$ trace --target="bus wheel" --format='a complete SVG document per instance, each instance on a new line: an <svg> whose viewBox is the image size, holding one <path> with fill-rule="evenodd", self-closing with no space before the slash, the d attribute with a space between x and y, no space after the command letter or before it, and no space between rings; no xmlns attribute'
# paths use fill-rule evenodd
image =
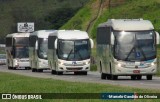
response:
<svg viewBox="0 0 160 102"><path fill-rule="evenodd" d="M104 79L102 80L106 79L106 74L102 73L101 74L101 79Z"/></svg>
<svg viewBox="0 0 160 102"><path fill-rule="evenodd" d="M85 72L79 72L83 75L87 75L87 71L83 71Z"/></svg>
<svg viewBox="0 0 160 102"><path fill-rule="evenodd" d="M51 74L56 74L56 72L57 71L53 70L52 69Z"/></svg>
<svg viewBox="0 0 160 102"><path fill-rule="evenodd" d="M137 80L141 80L142 78L142 76L141 75L137 75Z"/></svg>
<svg viewBox="0 0 160 102"><path fill-rule="evenodd" d="M38 69L32 68L32 72L36 72L37 70Z"/></svg>
<svg viewBox="0 0 160 102"><path fill-rule="evenodd" d="M147 75L146 78L147 76L147 80L152 80L152 75Z"/></svg>
<svg viewBox="0 0 160 102"><path fill-rule="evenodd" d="M14 71L15 69L16 71L16 67L12 67Z"/></svg>
<svg viewBox="0 0 160 102"><path fill-rule="evenodd" d="M131 78L131 80L135 80L136 78L136 76L132 75Z"/></svg>
<svg viewBox="0 0 160 102"><path fill-rule="evenodd" d="M63 75L63 72L57 72L57 75Z"/></svg>
<svg viewBox="0 0 160 102"><path fill-rule="evenodd" d="M43 72L43 69L37 69L37 72Z"/></svg>
<svg viewBox="0 0 160 102"><path fill-rule="evenodd" d="M78 72L74 72L75 76L76 75L80 74Z"/></svg>
<svg viewBox="0 0 160 102"><path fill-rule="evenodd" d="M111 80L111 75L108 74L107 77L108 80Z"/></svg>
<svg viewBox="0 0 160 102"><path fill-rule="evenodd" d="M111 75L111 80L117 80L118 78L118 76L116 75Z"/></svg>
<svg viewBox="0 0 160 102"><path fill-rule="evenodd" d="M29 70L31 68L29 67L25 67L25 70Z"/></svg>
<svg viewBox="0 0 160 102"><path fill-rule="evenodd" d="M11 68L12 70L12 68L8 66L9 71Z"/></svg>

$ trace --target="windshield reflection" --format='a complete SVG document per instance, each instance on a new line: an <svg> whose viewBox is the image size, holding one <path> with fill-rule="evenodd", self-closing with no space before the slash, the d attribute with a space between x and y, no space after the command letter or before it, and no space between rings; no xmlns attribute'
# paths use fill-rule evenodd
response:
<svg viewBox="0 0 160 102"><path fill-rule="evenodd" d="M39 58L46 59L47 59L48 43L48 39L43 38L39 38L38 41L39 42L38 47L38 54Z"/></svg>
<svg viewBox="0 0 160 102"><path fill-rule="evenodd" d="M59 40L58 43L59 47L58 45L58 56L60 59L67 60L82 60L89 59L90 57L90 44L88 39L84 40Z"/></svg>
<svg viewBox="0 0 160 102"><path fill-rule="evenodd" d="M18 58L29 58L29 51L28 53L29 50L27 46L22 46L24 47L16 47L15 52L15 57Z"/></svg>
<svg viewBox="0 0 160 102"><path fill-rule="evenodd" d="M155 40L155 35L154 31L143 31L139 32L114 32L115 38L114 54L115 58L119 59L120 60L132 61L132 60L134 61L139 60L137 61L142 60L147 60L152 59L156 57L156 52L155 43L154 38Z"/></svg>

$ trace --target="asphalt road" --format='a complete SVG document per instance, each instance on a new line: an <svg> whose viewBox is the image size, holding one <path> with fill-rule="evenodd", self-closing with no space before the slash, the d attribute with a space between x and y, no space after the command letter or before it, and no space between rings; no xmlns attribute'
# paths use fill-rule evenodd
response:
<svg viewBox="0 0 160 102"><path fill-rule="evenodd" d="M100 75L100 73L98 72L89 72L88 75L74 75L74 74L70 72L71 73L64 73L64 75L52 75L50 70L44 70L44 72L33 72L30 70L19 69L17 70L8 70L6 66L4 65L5 66L0 66L0 72L7 72L21 75L34 77L43 78L48 78L62 80L74 82L82 82L97 83L106 84L122 86L126 86L139 88L154 89L160 89L160 77L155 77L154 75L153 80L146 80L146 76L142 77L142 80L130 80L132 79L128 76L120 76L119 75L118 80L101 80Z"/></svg>

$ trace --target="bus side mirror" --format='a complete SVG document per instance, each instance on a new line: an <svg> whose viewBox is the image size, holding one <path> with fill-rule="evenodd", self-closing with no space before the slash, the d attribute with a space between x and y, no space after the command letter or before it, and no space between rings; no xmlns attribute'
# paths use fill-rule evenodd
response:
<svg viewBox="0 0 160 102"><path fill-rule="evenodd" d="M160 43L159 39L160 41L160 37L158 32L156 32L156 44L159 44Z"/></svg>
<svg viewBox="0 0 160 102"><path fill-rule="evenodd" d="M115 38L113 34L113 31L111 34L111 45L114 45L114 42Z"/></svg>
<svg viewBox="0 0 160 102"><path fill-rule="evenodd" d="M57 38L54 43L54 46L56 50L57 48Z"/></svg>
<svg viewBox="0 0 160 102"><path fill-rule="evenodd" d="M35 49L38 50L38 42L36 41L35 45Z"/></svg>
<svg viewBox="0 0 160 102"><path fill-rule="evenodd" d="M94 43L92 39L88 39L90 40L91 48L95 47L94 46Z"/></svg>

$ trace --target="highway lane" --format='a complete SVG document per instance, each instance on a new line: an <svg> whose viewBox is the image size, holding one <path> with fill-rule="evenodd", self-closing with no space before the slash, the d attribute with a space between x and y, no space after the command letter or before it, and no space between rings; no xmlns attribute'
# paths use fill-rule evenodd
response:
<svg viewBox="0 0 160 102"><path fill-rule="evenodd" d="M74 82L84 82L97 83L106 84L122 86L126 86L139 88L156 89L160 89L160 77L155 77L154 75L153 80L146 80L146 76L142 77L142 80L130 80L132 79L128 76L120 76L119 75L118 80L101 80L100 75L100 73L98 72L89 72L88 75L74 75L74 74L70 72L71 73L64 73L64 75L52 75L50 70L43 70L45 71L40 73L38 72L33 72L30 70L25 70L21 69L15 70L8 70L6 66L4 65L5 66L0 66L0 72L7 72L21 75L34 77L43 78L48 78L62 80Z"/></svg>

